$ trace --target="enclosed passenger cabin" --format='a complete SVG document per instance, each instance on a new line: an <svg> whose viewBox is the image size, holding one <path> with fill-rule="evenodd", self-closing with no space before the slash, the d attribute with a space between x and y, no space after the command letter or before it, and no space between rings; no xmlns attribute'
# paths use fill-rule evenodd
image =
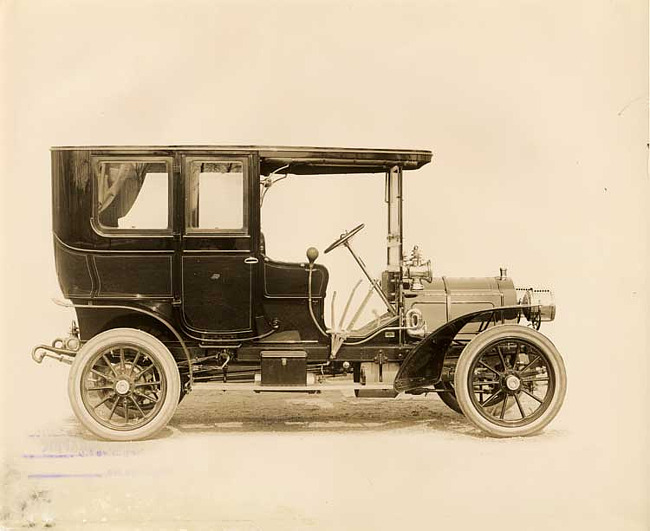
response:
<svg viewBox="0 0 650 531"><path fill-rule="evenodd" d="M175 328L187 341L201 343L248 340L273 334L276 338L288 338L296 331L302 339L325 341L309 314L307 264L275 262L265 256L260 226L260 180L275 172L300 175L321 174L383 173L396 176L388 181L398 197L402 171L419 168L431 160L430 151L275 147L168 146L164 147L54 147L52 153L54 245L58 278L63 295L77 304L111 306L95 312L92 307L76 309L83 341L106 329L141 322L144 328L160 326L159 318ZM312 309L322 328L328 273L323 266L315 265L312 277ZM398 272L401 255L401 201L389 206L389 228L398 243L388 250L388 262Z"/></svg>

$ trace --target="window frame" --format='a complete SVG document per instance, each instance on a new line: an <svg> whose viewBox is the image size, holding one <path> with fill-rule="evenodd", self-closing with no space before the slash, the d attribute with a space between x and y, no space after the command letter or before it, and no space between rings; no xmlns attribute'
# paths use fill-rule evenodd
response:
<svg viewBox="0 0 650 531"><path fill-rule="evenodd" d="M184 215L184 231L186 236L192 236L199 237L209 235L216 236L245 237L249 237L251 224L250 215L250 191L249 166L248 159L244 157L211 155L192 155L184 157L183 173L184 187L184 205L183 209ZM242 172L243 188L242 192L243 210L242 228L238 229L229 228L223 229L192 227L189 224L190 216L190 207L191 165L197 163L240 163L242 167Z"/></svg>
<svg viewBox="0 0 650 531"><path fill-rule="evenodd" d="M92 205L91 226L98 235L105 237L129 237L173 236L174 214L174 158L167 156L109 156L92 156L90 162L92 177ZM100 175L97 171L101 163L164 163L167 171L167 186L168 190L167 199L167 228L131 228L105 227L99 220L99 180Z"/></svg>

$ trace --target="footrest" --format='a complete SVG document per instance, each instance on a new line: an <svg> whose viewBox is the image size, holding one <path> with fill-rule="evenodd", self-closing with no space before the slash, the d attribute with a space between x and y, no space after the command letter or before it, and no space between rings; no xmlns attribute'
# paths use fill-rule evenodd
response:
<svg viewBox="0 0 650 531"><path fill-rule="evenodd" d="M295 330L287 330L289 331L276 332L265 338L259 340L258 343L268 344L288 342L291 343L298 343L301 341L301 337L299 331Z"/></svg>

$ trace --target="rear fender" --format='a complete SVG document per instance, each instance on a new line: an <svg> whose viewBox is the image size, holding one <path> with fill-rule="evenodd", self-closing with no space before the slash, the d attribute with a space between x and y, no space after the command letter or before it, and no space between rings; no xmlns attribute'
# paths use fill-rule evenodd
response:
<svg viewBox="0 0 650 531"><path fill-rule="evenodd" d="M446 354L458 333L468 324L480 322L479 333L487 328L492 324L501 324L507 320L518 319L522 316L524 310L534 306L515 305L482 310L466 314L454 319L443 325L425 337L406 357L397 374L394 383L394 390L401 392L432 385L440 381Z"/></svg>
<svg viewBox="0 0 650 531"><path fill-rule="evenodd" d="M100 309L117 310L124 310L148 316L156 320L166 327L181 345L188 365L189 382L188 393L194 382L193 369L190 352L183 339L180 334L165 315L157 312L155 307L145 309L134 305L128 306L117 304L92 304L92 301L86 304L81 304L53 299L53 302L59 306L80 309L89 309L96 310Z"/></svg>

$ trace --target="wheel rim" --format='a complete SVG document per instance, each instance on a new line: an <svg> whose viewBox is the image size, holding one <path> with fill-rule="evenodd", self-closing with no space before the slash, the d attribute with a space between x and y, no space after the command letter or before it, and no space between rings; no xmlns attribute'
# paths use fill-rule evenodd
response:
<svg viewBox="0 0 650 531"><path fill-rule="evenodd" d="M528 425L543 415L550 405L554 397L556 384L555 374L551 360L543 350L530 341L515 337L498 339L486 346L471 364L468 376L468 386L470 398L478 413L494 424L506 427L518 427Z"/></svg>
<svg viewBox="0 0 650 531"><path fill-rule="evenodd" d="M82 401L89 414L100 424L113 430L128 431L140 428L155 418L162 407L165 400L167 384L163 368L157 358L141 347L130 344L123 344L99 351L89 360L82 372L80 387Z"/></svg>

